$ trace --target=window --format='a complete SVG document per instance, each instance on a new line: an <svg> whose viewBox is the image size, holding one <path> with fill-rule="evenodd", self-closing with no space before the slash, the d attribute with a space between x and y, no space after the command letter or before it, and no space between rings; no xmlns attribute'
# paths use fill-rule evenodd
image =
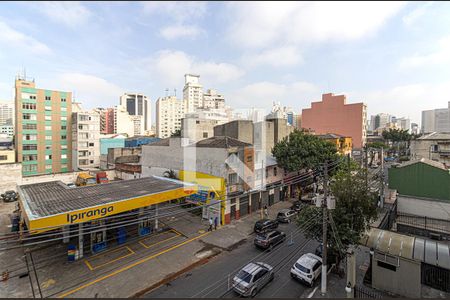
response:
<svg viewBox="0 0 450 300"><path fill-rule="evenodd" d="M52 165L50 164L46 165L45 166L46 171L47 170L51 170L52 169Z"/></svg>
<svg viewBox="0 0 450 300"><path fill-rule="evenodd" d="M94 162L94 160L90 160L90 163L93 164Z"/></svg>
<svg viewBox="0 0 450 300"><path fill-rule="evenodd" d="M37 156L36 154L33 154L29 155L23 155L23 161L37 161Z"/></svg>
<svg viewBox="0 0 450 300"><path fill-rule="evenodd" d="M61 116L61 120L62 120L66 121L67 119L67 117L65 116Z"/></svg>
<svg viewBox="0 0 450 300"><path fill-rule="evenodd" d="M67 136L66 138L66 135L62 135L61 138L62 140L66 140Z"/></svg>
<svg viewBox="0 0 450 300"><path fill-rule="evenodd" d="M7 160L7 155L0 155L0 161Z"/></svg>
<svg viewBox="0 0 450 300"><path fill-rule="evenodd" d="M66 125L62 125L61 128L61 130L66 130L67 128L67 126Z"/></svg>
<svg viewBox="0 0 450 300"><path fill-rule="evenodd" d="M67 159L67 154L62 154L61 157L61 159Z"/></svg>
<svg viewBox="0 0 450 300"><path fill-rule="evenodd" d="M51 121L52 120L51 115L46 115L45 118L46 121Z"/></svg>
<svg viewBox="0 0 450 300"><path fill-rule="evenodd" d="M203 138L208 138L208 133L207 132L203 132Z"/></svg>
<svg viewBox="0 0 450 300"><path fill-rule="evenodd" d="M61 98L61 102L66 102L66 98Z"/></svg>
<svg viewBox="0 0 450 300"><path fill-rule="evenodd" d="M61 164L61 168L64 169L65 169L69 166L66 164Z"/></svg>
<svg viewBox="0 0 450 300"><path fill-rule="evenodd" d="M45 96L45 100L47 101L51 101L51 96Z"/></svg>
<svg viewBox="0 0 450 300"><path fill-rule="evenodd" d="M396 266L380 261L377 261L377 265L382 268L390 270L396 272Z"/></svg>
<svg viewBox="0 0 450 300"><path fill-rule="evenodd" d="M37 171L37 165L23 165L22 168L24 172L28 172Z"/></svg>
<svg viewBox="0 0 450 300"><path fill-rule="evenodd" d="M52 159L52 155L46 155L45 158L47 160L51 160Z"/></svg>
<svg viewBox="0 0 450 300"><path fill-rule="evenodd" d="M37 124L23 124L23 130L37 130Z"/></svg>
<svg viewBox="0 0 450 300"><path fill-rule="evenodd" d="M61 150L67 150L67 145L61 145Z"/></svg>
<svg viewBox="0 0 450 300"><path fill-rule="evenodd" d="M46 145L45 148L45 150L51 150L52 148L52 146L50 145Z"/></svg>
<svg viewBox="0 0 450 300"><path fill-rule="evenodd" d="M37 145L35 144L31 144L29 145L23 145L23 151L36 150L37 150Z"/></svg>
<svg viewBox="0 0 450 300"><path fill-rule="evenodd" d="M37 120L37 118L36 114L24 113L23 115L23 119L26 120Z"/></svg>
<svg viewBox="0 0 450 300"><path fill-rule="evenodd" d="M52 130L52 126L50 126L46 125L45 128L45 130L49 130L48 131Z"/></svg>
<svg viewBox="0 0 450 300"><path fill-rule="evenodd" d="M36 100L36 95L31 95L30 94L29 99Z"/></svg>
<svg viewBox="0 0 450 300"><path fill-rule="evenodd" d="M89 143L89 147L94 147L94 143Z"/></svg>
<svg viewBox="0 0 450 300"><path fill-rule="evenodd" d="M277 167L274 167L273 172L274 176L277 176Z"/></svg>
<svg viewBox="0 0 450 300"><path fill-rule="evenodd" d="M247 161L248 163L252 162L253 158L252 156L247 156Z"/></svg>
<svg viewBox="0 0 450 300"><path fill-rule="evenodd" d="M37 140L37 135L31 134L27 134L23 135L23 140L33 140L33 141Z"/></svg>
<svg viewBox="0 0 450 300"><path fill-rule="evenodd" d="M66 107L61 107L61 111L65 111L63 112L67 111L67 108Z"/></svg>
<svg viewBox="0 0 450 300"><path fill-rule="evenodd" d="M51 106L45 106L45 110L47 111L51 111L52 110Z"/></svg>
<svg viewBox="0 0 450 300"><path fill-rule="evenodd" d="M27 109L36 110L36 104L34 103L23 103L22 106L23 109Z"/></svg>
<svg viewBox="0 0 450 300"><path fill-rule="evenodd" d="M228 184L236 184L237 182L237 174L235 173L231 173L233 174L229 174L228 179L229 183L228 181Z"/></svg>
<svg viewBox="0 0 450 300"><path fill-rule="evenodd" d="M47 136L46 134L45 139L46 140L52 140L52 136Z"/></svg>

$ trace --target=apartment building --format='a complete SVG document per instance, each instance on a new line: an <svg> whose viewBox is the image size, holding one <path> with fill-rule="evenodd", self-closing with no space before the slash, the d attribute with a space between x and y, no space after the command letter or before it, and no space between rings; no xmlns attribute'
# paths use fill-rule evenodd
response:
<svg viewBox="0 0 450 300"><path fill-rule="evenodd" d="M183 101L178 100L175 96L167 96L158 99L156 103L156 131L157 137L161 138L165 138L169 137L178 130L181 130L181 120L184 115L184 105Z"/></svg>
<svg viewBox="0 0 450 300"><path fill-rule="evenodd" d="M98 168L100 164L100 114L96 111L83 111L72 113L72 165L74 170L82 170Z"/></svg>
<svg viewBox="0 0 450 300"><path fill-rule="evenodd" d="M203 103L202 107L208 109L225 109L225 99L223 95L219 94L218 94L217 90L212 89L208 89L203 95Z"/></svg>
<svg viewBox="0 0 450 300"><path fill-rule="evenodd" d="M0 128L0 134L2 134L6 135L10 137L14 136L14 126L12 125L1 125Z"/></svg>
<svg viewBox="0 0 450 300"><path fill-rule="evenodd" d="M315 134L323 134L332 133L352 138L354 148L361 148L366 144L367 128L367 106L363 103L346 104L346 95L335 95L331 93L322 95L322 101L312 102L311 108L303 109L302 112L302 128L315 132Z"/></svg>
<svg viewBox="0 0 450 300"><path fill-rule="evenodd" d="M185 85L183 89L183 99L185 108L185 112L188 113L195 112L196 108L203 107L203 87L199 81L200 75L185 74Z"/></svg>
<svg viewBox="0 0 450 300"><path fill-rule="evenodd" d="M151 120L151 106L150 99L145 95L137 93L124 93L120 98L120 105L125 107L130 116L142 116L142 123L143 128L142 133L145 131L150 130L152 125ZM133 118L137 120L139 118Z"/></svg>
<svg viewBox="0 0 450 300"><path fill-rule="evenodd" d="M13 125L14 109L14 103L12 102L8 102L4 101L6 102L0 102L0 126L3 125Z"/></svg>
<svg viewBox="0 0 450 300"><path fill-rule="evenodd" d="M99 113L100 121L100 133L103 134L114 134L114 108L97 108L93 111L95 111Z"/></svg>
<svg viewBox="0 0 450 300"><path fill-rule="evenodd" d="M114 107L114 134L125 134L129 137L133 137L135 135L143 135L144 131L144 123L143 116L137 115L130 115L126 109L126 108L120 105Z"/></svg>
<svg viewBox="0 0 450 300"><path fill-rule="evenodd" d="M435 109L422 111L422 115L421 132L427 134L425 133L440 132L450 132L450 100L448 103L448 108Z"/></svg>
<svg viewBox="0 0 450 300"><path fill-rule="evenodd" d="M36 88L35 82L18 77L15 81L15 118L16 122L15 131L15 145L17 156L17 162L22 163L22 174L25 176L66 172L72 171L72 136L71 132L72 128L71 120L72 106L72 93L68 92L40 89Z"/></svg>

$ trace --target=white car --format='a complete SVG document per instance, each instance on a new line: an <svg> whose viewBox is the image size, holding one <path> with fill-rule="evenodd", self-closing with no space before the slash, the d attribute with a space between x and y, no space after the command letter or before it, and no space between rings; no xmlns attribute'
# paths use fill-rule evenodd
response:
<svg viewBox="0 0 450 300"><path fill-rule="evenodd" d="M257 293L261 289L274 278L273 267L265 263L261 262L256 262L254 263L249 263L236 274L233 279L233 290L242 296L247 297L249 296L254 297Z"/></svg>
<svg viewBox="0 0 450 300"><path fill-rule="evenodd" d="M306 283L312 287L314 284L315 280L319 277L321 273L322 259L318 256L311 253L308 253L301 256L291 268L291 277L292 277Z"/></svg>

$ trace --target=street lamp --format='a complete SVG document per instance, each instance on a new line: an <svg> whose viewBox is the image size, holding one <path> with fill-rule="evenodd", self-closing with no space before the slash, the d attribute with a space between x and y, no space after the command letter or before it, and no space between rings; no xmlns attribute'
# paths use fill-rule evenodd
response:
<svg viewBox="0 0 450 300"><path fill-rule="evenodd" d="M348 282L345 288L345 290L347 294L347 298L353 298L352 291L351 283L349 282Z"/></svg>

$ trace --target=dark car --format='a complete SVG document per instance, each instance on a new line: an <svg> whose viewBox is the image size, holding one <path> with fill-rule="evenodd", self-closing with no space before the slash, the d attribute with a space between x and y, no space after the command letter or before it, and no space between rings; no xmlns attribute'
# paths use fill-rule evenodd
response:
<svg viewBox="0 0 450 300"><path fill-rule="evenodd" d="M7 191L3 194L1 194L1 197L4 202L12 202L17 200L18 199L18 195L15 191L11 190Z"/></svg>
<svg viewBox="0 0 450 300"><path fill-rule="evenodd" d="M275 229L279 226L277 225L279 225L277 220L263 219L258 221L257 221L254 226L254 232L259 233L264 232Z"/></svg>
<svg viewBox="0 0 450 300"><path fill-rule="evenodd" d="M295 201L291 207L289 208L292 210L296 210L294 211L300 212L307 204L304 203L299 201Z"/></svg>
<svg viewBox="0 0 450 300"><path fill-rule="evenodd" d="M286 238L286 234L283 232L276 230L272 231L271 231L264 233L259 234L255 237L254 242L255 246L260 247L258 248L266 249L270 248L271 249L278 244L283 242Z"/></svg>
<svg viewBox="0 0 450 300"><path fill-rule="evenodd" d="M290 223L291 221L298 213L297 211L289 209L283 209L277 214L277 218L278 222L285 223Z"/></svg>

